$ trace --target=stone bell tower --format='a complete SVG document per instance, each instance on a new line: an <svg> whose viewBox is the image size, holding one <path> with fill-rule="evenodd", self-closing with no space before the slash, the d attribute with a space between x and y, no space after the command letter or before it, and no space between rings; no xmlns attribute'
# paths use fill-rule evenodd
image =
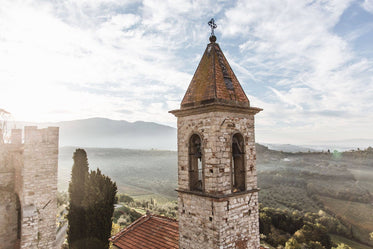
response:
<svg viewBox="0 0 373 249"><path fill-rule="evenodd" d="M178 139L178 179L179 233L180 249L197 248L203 249L208 248L260 248L259 234L258 190L257 185L254 121L254 115L263 109L251 107L249 101L229 64L216 41L216 37L212 34L206 49L181 104L180 110L169 111L177 117Z"/></svg>

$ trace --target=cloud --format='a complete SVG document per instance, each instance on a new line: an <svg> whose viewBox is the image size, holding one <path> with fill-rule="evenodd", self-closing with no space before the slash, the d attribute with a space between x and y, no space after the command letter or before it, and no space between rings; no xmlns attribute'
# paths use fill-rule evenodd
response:
<svg viewBox="0 0 373 249"><path fill-rule="evenodd" d="M122 13L119 7L126 7L127 3L120 6L112 1L80 1L76 2L64 1L53 3L40 1L22 5L18 2L9 2L2 6L1 13L7 13L2 16L1 36L2 74L1 78L2 84L1 99L15 111L20 119L45 119L49 108L59 109L60 106L65 106L66 110L70 107L71 118L98 115L96 116L108 115L112 118L145 119L143 111L139 109L150 103L150 98L159 99L167 92L171 100L179 98L192 75L182 72L175 62L172 40L164 35L152 33L147 26L139 5L136 13ZM116 112L115 102L119 106L126 102L131 103L136 115L130 116L122 112ZM116 5L111 12L102 13L101 6ZM167 114L167 101L161 110ZM148 115L149 120L159 115L156 114ZM106 18L95 18L101 14ZM49 119L59 118L51 115ZM96 108L101 99L100 108ZM26 110L24 104L31 108ZM72 106L66 102L77 104ZM101 114L97 110L105 110ZM19 16L24 18L19 22ZM80 103L85 99L85 104ZM165 120L156 119L161 122Z"/></svg>
<svg viewBox="0 0 373 249"><path fill-rule="evenodd" d="M269 113L260 121L265 125L279 127L284 124L289 124L287 134L292 134L296 129L305 130L309 124L323 123L328 118L351 118L355 122L367 116L373 117L372 106L372 93L373 85L372 76L373 62L372 58L362 57L355 52L351 43L335 33L333 29L340 20L343 13L348 9L354 1L275 1L268 0L260 2L237 1L235 5L225 12L225 24L224 37L233 37L240 42L239 49L241 56L236 63L245 68L252 68L253 78L262 84L262 89L258 89L256 99L261 98L272 104L264 111ZM359 130L355 129L356 125L352 125L353 132L373 136L369 129ZM276 119L276 122L268 122L263 119ZM326 130L335 130L329 126ZM339 119L338 123L345 123ZM365 1L364 6L369 6ZM281 105L282 109L276 108Z"/></svg>
<svg viewBox="0 0 373 249"><path fill-rule="evenodd" d="M365 10L373 14L373 1L371 0L365 0L362 5Z"/></svg>
<svg viewBox="0 0 373 249"><path fill-rule="evenodd" d="M218 41L248 96L253 106L264 107L264 112L258 114L258 137L268 142L284 140L286 136L279 135L278 131L303 140L315 139L316 134L334 130L330 120L336 123L339 134L353 126L358 134L369 133L368 120L373 117L373 62L371 57L361 55L352 42L368 32L364 31L351 33L350 38L338 35L334 30L343 16L356 1L349 0L329 1L266 0L262 1L211 1L139 0L135 1L95 0L24 1L7 0L0 6L0 107L12 112L16 119L35 121L55 121L98 116L116 119L153 121L175 126L175 118L166 111L178 108L208 41L209 29L206 22L214 16L218 25L216 32ZM365 1L362 5L368 12L372 1ZM301 135L302 130L307 130L307 134ZM344 114L349 121L343 121Z"/></svg>

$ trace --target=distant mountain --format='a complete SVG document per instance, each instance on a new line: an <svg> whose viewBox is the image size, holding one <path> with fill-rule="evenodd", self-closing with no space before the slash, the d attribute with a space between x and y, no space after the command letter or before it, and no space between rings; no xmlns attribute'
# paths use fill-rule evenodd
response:
<svg viewBox="0 0 373 249"><path fill-rule="evenodd" d="M138 121L136 122L130 122L123 120L113 120L105 118L90 118L87 119L67 121L52 123L42 123L16 122L16 127L21 128L26 125L34 125L40 128L50 126L56 126L60 127L60 147L66 146L83 147L110 148L145 149L177 150L177 130L172 127L151 122ZM271 150L290 152L309 152L333 150L344 151L357 148L364 149L373 144L373 140L367 139L357 139L355 140L348 140L328 142L323 145L301 145L281 144L263 143Z"/></svg>
<svg viewBox="0 0 373 249"><path fill-rule="evenodd" d="M317 150L306 147L294 145L288 144L272 144L264 143L263 145L267 146L269 149L278 151L289 152L313 152L317 151Z"/></svg>
<svg viewBox="0 0 373 249"><path fill-rule="evenodd" d="M269 149L279 151L296 153L297 152L310 152L333 151L335 150L340 151L345 151L361 149L363 150L373 145L373 139L349 139L351 140L330 141L326 141L323 143L317 144L299 145L285 144L281 144L263 143L263 145L267 146Z"/></svg>
<svg viewBox="0 0 373 249"><path fill-rule="evenodd" d="M172 127L150 122L136 121L138 122L130 122L122 120L114 120L103 118L90 118L80 120L66 121L54 123L31 123L21 122L17 123L17 127L22 127L26 125L36 125L39 127L56 126L60 127L60 146L71 146L90 147L111 148L118 147L118 148L141 149L151 149L176 150L177 139L176 136L176 129Z"/></svg>

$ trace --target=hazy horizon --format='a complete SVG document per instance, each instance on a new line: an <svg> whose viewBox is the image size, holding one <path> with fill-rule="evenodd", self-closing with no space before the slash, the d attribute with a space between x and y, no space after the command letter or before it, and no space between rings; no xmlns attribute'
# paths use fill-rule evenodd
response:
<svg viewBox="0 0 373 249"><path fill-rule="evenodd" d="M57 122L49 122L43 123L37 122L17 121L13 121L7 126L10 128L21 128L25 125L35 125L40 128L44 128L50 126L62 126L60 141L60 147L80 146L92 148L114 148L137 149L143 149L147 150L152 149L176 151L176 128L174 127L154 122L148 122L140 120L131 122L126 120L116 120L99 117L94 117L92 118L73 120L68 120ZM92 142L89 135L85 134L80 140L86 142L82 144L66 144L65 137L67 135L72 137L76 136L76 130L65 130L67 125L68 129L72 122L75 128L83 129L85 131L94 123L99 126L94 128L91 132L103 137L107 136L101 132L110 132L105 127L105 124L96 124L102 122L109 122L111 127L114 129L111 133L116 132L120 134L124 132L128 134L127 127L113 127L113 124L119 125L124 124L134 125L138 124L150 125L147 133L151 142L146 144L143 140L136 141L136 139L131 139L133 146L123 146L123 144L115 141L111 144L107 137L102 145L97 141ZM305 152L309 150L321 151L332 150L344 151L354 149L365 149L373 146L373 139L356 138L352 139L327 141L316 141L312 143L292 143L285 141L282 143L277 143L269 141L264 141L256 140L257 143L267 146L271 149L293 152L301 151ZM159 127L163 127L173 129L173 133L163 141L160 143L158 138L154 138L154 135ZM163 144L157 148L156 144ZM65 134L71 132L73 134Z"/></svg>

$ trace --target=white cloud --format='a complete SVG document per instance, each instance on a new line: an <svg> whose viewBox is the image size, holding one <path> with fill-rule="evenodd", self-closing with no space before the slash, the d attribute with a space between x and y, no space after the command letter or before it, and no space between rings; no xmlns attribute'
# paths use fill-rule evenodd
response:
<svg viewBox="0 0 373 249"><path fill-rule="evenodd" d="M314 139L315 133L334 132L329 117L336 124L339 134L355 122L360 134L368 132L365 118L373 117L373 99L372 58L357 57L351 42L361 33L354 34L354 39L347 40L337 35L333 30L343 14L351 4L353 0L318 1L276 0L252 1L161 1L71 0L50 1L38 0L25 2L8 0L0 4L0 106L14 113L16 119L53 121L98 116L119 119L152 121L175 125L175 119L167 111L178 107L205 47L209 35L208 20L212 17L217 18L218 27L216 31L223 50L247 93L253 106L263 107L265 111L258 115L258 135L265 140L284 140L286 136L279 135L277 131L301 139ZM372 1L364 1L363 7L368 10ZM349 122L344 122L341 112L349 116ZM301 134L306 128L308 133Z"/></svg>
<svg viewBox="0 0 373 249"><path fill-rule="evenodd" d="M373 63L372 58L362 58L357 56L349 42L336 34L333 29L352 1L275 1L268 0L259 2L237 1L236 5L225 13L225 20L226 24L223 36L227 37L234 36L238 40L242 41L240 45L241 59L237 63L246 68L254 67L253 76L256 80L265 84L272 91L262 96L271 103L264 118L258 118L269 130L273 128L273 122L269 122L265 119L277 119L276 126L280 128L282 124L290 122L289 126L281 128L288 134L293 134L296 130L305 131L309 125L318 124L312 131L323 129L334 132L336 125L330 125L330 120L323 124L324 120L331 118L339 121L332 124L346 123L342 120L346 118L352 119L356 123L365 116L373 117L372 107L373 89L372 73ZM373 137L373 133L365 125L363 130L359 130L358 125L343 125L337 129L340 136L342 129L349 129L357 136L366 136ZM298 134L293 136L302 139L311 141L312 136ZM283 109L274 107L279 104ZM337 115L344 112L345 116ZM330 113L329 117L324 114Z"/></svg>
<svg viewBox="0 0 373 249"><path fill-rule="evenodd" d="M0 93L2 104L8 106L18 119L39 120L44 119L48 120L65 119L70 114L71 118L90 116L108 116L112 118L121 118L153 121L152 118L157 117L156 121L166 121L158 119L160 113L144 116L145 104L153 105L151 97L160 98L170 89L185 87L191 75L181 72L177 65L173 65L175 57L172 53L170 44L165 36L148 33L146 28L141 23L142 17L137 14L129 14L111 13L108 18L101 20L97 26L73 25L65 20L71 20L70 15L75 15L76 8L86 6L100 12L99 5L112 3L107 1L92 3L83 1L71 4L67 1L62 2L64 9L60 6L52 6L46 2L40 2L37 8L34 2L22 5L16 2L8 2L2 5L1 13L7 13L1 16L0 28L2 36L0 42L2 62L1 69L1 89ZM114 105L121 105L126 103L138 103L130 107L135 110L133 115L120 115L114 111L118 108ZM50 109L57 110L63 109L66 116L48 115ZM62 17L56 18L55 13L58 8L63 9ZM167 114L167 105L161 110ZM118 101L121 97L124 101ZM19 16L23 17L21 22ZM136 24L140 26L135 29ZM83 17L89 19L87 15Z"/></svg>
<svg viewBox="0 0 373 249"><path fill-rule="evenodd" d="M365 10L371 13L373 13L373 0L365 0L362 5Z"/></svg>

